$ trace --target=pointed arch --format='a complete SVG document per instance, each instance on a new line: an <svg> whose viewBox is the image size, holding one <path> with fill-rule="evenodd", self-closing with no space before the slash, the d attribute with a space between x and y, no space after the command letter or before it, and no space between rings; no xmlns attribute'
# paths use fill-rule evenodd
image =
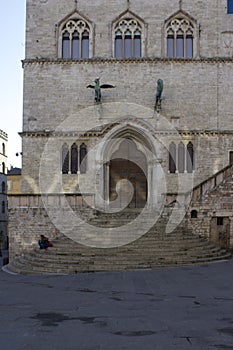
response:
<svg viewBox="0 0 233 350"><path fill-rule="evenodd" d="M185 147L183 142L180 142L178 146L178 172L180 173L184 173L185 169Z"/></svg>
<svg viewBox="0 0 233 350"><path fill-rule="evenodd" d="M78 147L76 143L72 143L74 144L71 147L71 174L77 174L78 170Z"/></svg>
<svg viewBox="0 0 233 350"><path fill-rule="evenodd" d="M197 21L186 12L182 10L179 10L171 16L165 21L164 28L164 38L165 56L171 58L185 58L190 59L199 55L198 50L199 33L197 26Z"/></svg>
<svg viewBox="0 0 233 350"><path fill-rule="evenodd" d="M187 146L187 171L188 173L192 173L194 169L194 148L192 142L189 142Z"/></svg>
<svg viewBox="0 0 233 350"><path fill-rule="evenodd" d="M67 143L63 144L62 149L62 174L68 174L69 172L69 148L67 144L65 144Z"/></svg>
<svg viewBox="0 0 233 350"><path fill-rule="evenodd" d="M6 210L5 201L2 201L2 214L5 214Z"/></svg>
<svg viewBox="0 0 233 350"><path fill-rule="evenodd" d="M93 26L92 22L79 12L80 11L75 10L61 21L57 25L57 29L58 33L57 36L58 56L59 58L70 59L87 59L93 57Z"/></svg>
<svg viewBox="0 0 233 350"><path fill-rule="evenodd" d="M80 162L80 172L81 174L85 174L87 170L87 147L85 143L82 143L80 147L80 158L79 156Z"/></svg>
<svg viewBox="0 0 233 350"><path fill-rule="evenodd" d="M6 167L5 162L2 162L2 172L4 175L6 171Z"/></svg>
<svg viewBox="0 0 233 350"><path fill-rule="evenodd" d="M176 173L176 146L174 142L172 142L169 146L169 172L172 173Z"/></svg>
<svg viewBox="0 0 233 350"><path fill-rule="evenodd" d="M6 191L6 185L5 181L2 181L2 187L1 185L2 189L2 193L5 193Z"/></svg>
<svg viewBox="0 0 233 350"><path fill-rule="evenodd" d="M5 143L2 143L2 153L4 156L6 151L5 148Z"/></svg>
<svg viewBox="0 0 233 350"><path fill-rule="evenodd" d="M120 59L123 58L139 58L145 56L146 47L145 46L145 40L146 36L145 29L146 28L144 20L129 10L126 10L112 22L112 36L113 40L112 47L113 56Z"/></svg>

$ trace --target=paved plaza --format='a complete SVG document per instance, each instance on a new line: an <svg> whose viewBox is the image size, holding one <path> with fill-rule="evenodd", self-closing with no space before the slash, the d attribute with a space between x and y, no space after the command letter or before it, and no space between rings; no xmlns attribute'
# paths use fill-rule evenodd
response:
<svg viewBox="0 0 233 350"><path fill-rule="evenodd" d="M190 349L195 350L233 349L233 260L208 265L112 273L95 273L59 276L48 276L10 275L4 272L0 272L0 350L11 350L111 350L186 350Z"/></svg>

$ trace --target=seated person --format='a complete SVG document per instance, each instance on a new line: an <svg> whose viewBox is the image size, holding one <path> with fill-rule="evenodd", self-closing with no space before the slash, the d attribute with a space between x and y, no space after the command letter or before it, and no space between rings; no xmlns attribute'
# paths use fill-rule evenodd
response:
<svg viewBox="0 0 233 350"><path fill-rule="evenodd" d="M47 249L49 245L49 241L48 238L43 235L39 236L41 237L39 241L38 242L40 249Z"/></svg>

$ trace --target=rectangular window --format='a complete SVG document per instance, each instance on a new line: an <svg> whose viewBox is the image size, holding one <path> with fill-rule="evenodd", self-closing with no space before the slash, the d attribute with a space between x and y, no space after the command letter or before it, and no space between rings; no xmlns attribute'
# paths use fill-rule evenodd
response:
<svg viewBox="0 0 233 350"><path fill-rule="evenodd" d="M193 39L192 35L187 35L186 40L186 58L192 58L193 56Z"/></svg>
<svg viewBox="0 0 233 350"><path fill-rule="evenodd" d="M77 34L73 36L72 45L72 58L74 59L78 59L80 58L79 51L79 37Z"/></svg>
<svg viewBox="0 0 233 350"><path fill-rule="evenodd" d="M173 35L169 35L167 38L167 57L169 58L173 58L174 56L174 37Z"/></svg>
<svg viewBox="0 0 233 350"><path fill-rule="evenodd" d="M115 57L120 59L121 58L123 57L122 48L122 38L121 33L117 33L116 35L115 42Z"/></svg>
<svg viewBox="0 0 233 350"><path fill-rule="evenodd" d="M217 217L217 224L218 226L222 226L223 224L223 217Z"/></svg>
<svg viewBox="0 0 233 350"><path fill-rule="evenodd" d="M233 14L233 0L228 0L227 3L227 13L229 14Z"/></svg>
<svg viewBox="0 0 233 350"><path fill-rule="evenodd" d="M177 35L176 44L176 57L179 58L183 58L184 56L184 40L183 35Z"/></svg>
<svg viewBox="0 0 233 350"><path fill-rule="evenodd" d="M84 59L88 59L89 57L89 37L88 33L85 33L84 31L82 38L82 58Z"/></svg>
<svg viewBox="0 0 233 350"><path fill-rule="evenodd" d="M229 154L229 164L233 165L233 151L230 151Z"/></svg>
<svg viewBox="0 0 233 350"><path fill-rule="evenodd" d="M63 38L62 49L62 57L65 59L69 59L70 57L70 42L69 38L65 37Z"/></svg>
<svg viewBox="0 0 233 350"><path fill-rule="evenodd" d="M132 42L131 33L129 34L126 33L124 43L124 58L132 58Z"/></svg>
<svg viewBox="0 0 233 350"><path fill-rule="evenodd" d="M134 58L140 58L141 56L141 37L140 32L138 35L137 32L134 36Z"/></svg>

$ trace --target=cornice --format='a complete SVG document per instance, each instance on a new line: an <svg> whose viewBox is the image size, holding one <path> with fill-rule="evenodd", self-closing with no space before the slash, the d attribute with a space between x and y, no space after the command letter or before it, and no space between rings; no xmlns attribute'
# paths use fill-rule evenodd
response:
<svg viewBox="0 0 233 350"><path fill-rule="evenodd" d="M38 137L42 138L43 137L47 138L52 137L56 138L57 137L73 137L81 139L91 138L95 137L99 137L104 135L117 124L117 125L120 123L114 123L111 125L104 125L102 130L77 131L26 131L18 133L22 137L26 137L34 138ZM206 136L218 136L233 135L233 131L225 130L220 131L216 130L182 130L178 129L170 130L156 130L156 129L152 131L154 135L162 135L166 136L175 134L176 135L178 134L184 136L193 136L197 135Z"/></svg>
<svg viewBox="0 0 233 350"><path fill-rule="evenodd" d="M8 134L7 133L0 129L0 138L5 139L3 140L8 141Z"/></svg>
<svg viewBox="0 0 233 350"><path fill-rule="evenodd" d="M216 63L233 63L233 57L210 57L212 58L204 57L189 59L179 58L165 58L157 57L147 58L149 57L134 59L125 59L107 58L95 57L97 58L83 59L76 60L70 59L60 59L38 58L33 58L29 59L29 58L22 60L22 66L35 64L39 65L58 64L66 65L77 64L91 64L89 65L105 63L112 64L122 64L120 63L129 64L152 63L170 63L185 64L196 63L194 64L203 63L207 63L211 64Z"/></svg>

